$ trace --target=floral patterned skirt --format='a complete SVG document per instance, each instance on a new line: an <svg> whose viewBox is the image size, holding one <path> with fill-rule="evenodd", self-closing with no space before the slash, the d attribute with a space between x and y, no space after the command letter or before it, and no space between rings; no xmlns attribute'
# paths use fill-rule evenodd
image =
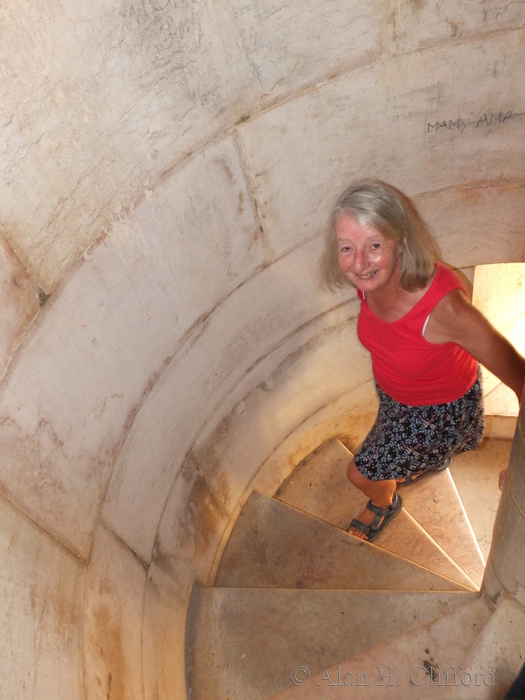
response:
<svg viewBox="0 0 525 700"><path fill-rule="evenodd" d="M371 480L395 479L439 466L446 459L462 452L477 449L482 441L484 426L484 414L480 377L463 397L451 402L434 405L411 406L402 404L389 397L376 385L380 403L377 420L355 456L355 463L362 475Z"/></svg>

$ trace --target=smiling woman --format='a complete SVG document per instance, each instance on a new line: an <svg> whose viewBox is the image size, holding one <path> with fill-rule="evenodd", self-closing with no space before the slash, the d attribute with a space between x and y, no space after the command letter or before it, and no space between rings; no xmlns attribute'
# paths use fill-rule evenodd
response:
<svg viewBox="0 0 525 700"><path fill-rule="evenodd" d="M401 282L404 289L411 291L424 287L434 272L434 263L441 257L438 247L430 233L426 224L409 198L395 188L380 181L371 180L356 183L345 190L338 199L331 213L327 230L325 253L323 259L323 270L325 282L332 289L340 288L346 284L355 285L340 266L338 240L340 226L344 227L343 221L349 217L359 226L373 231L389 241L402 245L400 259Z"/></svg>
<svg viewBox="0 0 525 700"><path fill-rule="evenodd" d="M446 469L454 455L479 447L483 434L483 411L478 362L482 363L521 397L525 379L525 361L470 303L465 286L455 272L439 261L439 251L412 202L396 188L379 181L364 181L347 188L331 213L323 264L325 282L332 288L348 284L356 287L362 304L357 329L360 341L370 352L380 405L376 422L348 467L348 479L370 499L360 516L350 522L349 533L373 541L402 508L402 500L396 491L399 486L412 484L430 472Z"/></svg>
<svg viewBox="0 0 525 700"><path fill-rule="evenodd" d="M397 242L385 238L379 231L362 225L352 215L341 215L337 220L335 225L337 238L339 266L349 281L360 290L371 292L375 290L388 288L390 284L396 284L399 275L401 256L404 245L403 239Z"/></svg>

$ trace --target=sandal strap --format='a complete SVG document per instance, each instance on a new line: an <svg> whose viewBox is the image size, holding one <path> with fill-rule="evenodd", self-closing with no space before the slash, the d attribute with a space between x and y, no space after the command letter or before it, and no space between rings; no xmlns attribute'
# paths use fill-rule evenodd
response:
<svg viewBox="0 0 525 700"><path fill-rule="evenodd" d="M387 517L391 512L395 506L397 501L398 496L397 493L394 493L394 497L392 503L388 506L386 508L382 508L374 505L370 499L366 505L366 508L378 516L383 517Z"/></svg>
<svg viewBox="0 0 525 700"><path fill-rule="evenodd" d="M441 463L436 466L428 468L416 473L412 473L408 474L403 477L403 481L398 481L399 486L410 485L416 482L421 478L429 474L444 471L450 466L452 458L448 457Z"/></svg>
<svg viewBox="0 0 525 700"><path fill-rule="evenodd" d="M364 533L368 537L372 534L376 532L378 528L382 523L385 516L377 514L369 525L366 525L357 519L353 519L348 529L350 529L350 527L354 527Z"/></svg>
<svg viewBox="0 0 525 700"><path fill-rule="evenodd" d="M404 476L402 482L399 482L401 485L414 483L416 481L421 477L424 472L420 472L416 474L409 474Z"/></svg>
<svg viewBox="0 0 525 700"><path fill-rule="evenodd" d="M403 504L402 498L395 492L392 504L386 508L380 508L372 504L371 499L365 507L375 513L375 517L370 525L366 525L357 519L353 519L347 529L348 532L352 527L359 530L364 533L368 541L372 542L377 538L389 521L395 517L399 513L402 508Z"/></svg>
<svg viewBox="0 0 525 700"><path fill-rule="evenodd" d="M365 524L360 521L356 519L353 519L350 524L347 530L348 530L353 527L354 528L359 530L365 534L368 537L370 533L370 526Z"/></svg>

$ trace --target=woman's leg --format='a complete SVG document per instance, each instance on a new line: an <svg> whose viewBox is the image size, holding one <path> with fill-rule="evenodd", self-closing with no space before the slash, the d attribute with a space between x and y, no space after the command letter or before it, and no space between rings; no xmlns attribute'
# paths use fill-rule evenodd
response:
<svg viewBox="0 0 525 700"><path fill-rule="evenodd" d="M396 488L396 479L382 480L370 480L363 476L359 471L353 458L348 466L347 474L350 482L360 490L372 501L373 505L377 506L381 508L385 508L392 504ZM365 525L370 525L375 517L374 513L365 508L357 518L361 522ZM361 530L351 527L348 531L352 534L363 539L367 539L365 534Z"/></svg>

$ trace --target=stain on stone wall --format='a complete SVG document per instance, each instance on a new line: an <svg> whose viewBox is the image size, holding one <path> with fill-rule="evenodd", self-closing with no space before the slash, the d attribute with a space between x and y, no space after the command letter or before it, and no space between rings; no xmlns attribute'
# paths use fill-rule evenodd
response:
<svg viewBox="0 0 525 700"><path fill-rule="evenodd" d="M39 308L39 289L37 283L24 266L7 240L4 230L0 226L0 376L3 372L12 355L18 346L25 332L38 312Z"/></svg>
<svg viewBox="0 0 525 700"><path fill-rule="evenodd" d="M102 678L99 674L95 676L97 685L104 694L105 700L127 700L125 682L126 667L121 636L121 630L118 623L119 616L118 610L110 609L107 604L100 604L93 609L93 620L96 632L97 645L96 650L103 667L109 670ZM111 581L107 584L112 587ZM88 690L88 697L91 695Z"/></svg>
<svg viewBox="0 0 525 700"><path fill-rule="evenodd" d="M425 6L427 2L427 0L404 0L404 2L406 9L417 12L418 11L422 10Z"/></svg>

